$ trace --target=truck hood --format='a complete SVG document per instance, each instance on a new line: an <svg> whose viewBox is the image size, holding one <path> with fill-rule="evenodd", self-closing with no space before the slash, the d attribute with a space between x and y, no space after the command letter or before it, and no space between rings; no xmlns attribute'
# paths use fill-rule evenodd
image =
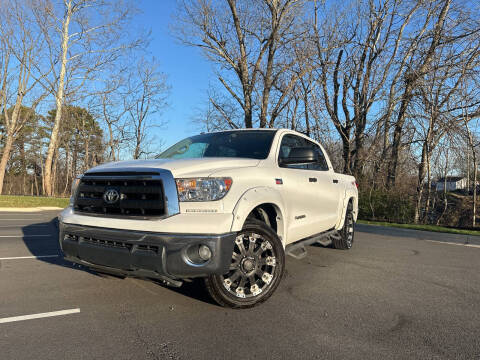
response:
<svg viewBox="0 0 480 360"><path fill-rule="evenodd" d="M198 158L196 159L166 159L144 160L139 160L112 162L95 167L89 170L89 172L106 171L139 171L142 169L163 169L170 170L174 177L203 176L209 176L213 173L222 170L234 169L246 167L252 167L257 166L260 161L256 159L236 158Z"/></svg>

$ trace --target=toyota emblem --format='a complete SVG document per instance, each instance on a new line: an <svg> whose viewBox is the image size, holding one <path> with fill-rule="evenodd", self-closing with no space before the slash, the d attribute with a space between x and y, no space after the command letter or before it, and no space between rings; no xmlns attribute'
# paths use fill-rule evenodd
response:
<svg viewBox="0 0 480 360"><path fill-rule="evenodd" d="M120 196L119 192L115 189L109 189L104 193L103 197L104 201L108 204L113 204L117 202L120 198Z"/></svg>

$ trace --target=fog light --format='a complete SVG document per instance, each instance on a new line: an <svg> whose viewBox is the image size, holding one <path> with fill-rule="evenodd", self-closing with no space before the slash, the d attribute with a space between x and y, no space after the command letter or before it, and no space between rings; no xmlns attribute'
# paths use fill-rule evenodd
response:
<svg viewBox="0 0 480 360"><path fill-rule="evenodd" d="M211 255L211 251L208 246L204 245L200 245L198 251L199 256L202 260L206 261L210 259L212 254Z"/></svg>

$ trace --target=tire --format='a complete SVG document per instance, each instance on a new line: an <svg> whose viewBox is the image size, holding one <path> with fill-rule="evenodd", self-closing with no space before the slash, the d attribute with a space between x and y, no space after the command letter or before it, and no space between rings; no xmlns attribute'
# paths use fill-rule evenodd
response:
<svg viewBox="0 0 480 360"><path fill-rule="evenodd" d="M346 213L343 227L339 230L337 234L331 237L332 241L332 244L335 249L348 250L353 246L354 236L355 223L353 215L353 207L351 203L349 203Z"/></svg>
<svg viewBox="0 0 480 360"><path fill-rule="evenodd" d="M219 305L234 308L249 308L264 302L271 296L278 286L283 275L285 264L284 248L278 236L271 228L261 221L249 219L236 237L231 266L229 272L223 275L211 275L205 279L206 288L210 295Z"/></svg>

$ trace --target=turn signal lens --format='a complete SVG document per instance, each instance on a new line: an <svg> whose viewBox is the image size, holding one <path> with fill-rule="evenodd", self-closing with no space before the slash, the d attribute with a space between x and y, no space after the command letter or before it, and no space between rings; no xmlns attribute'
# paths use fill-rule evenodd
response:
<svg viewBox="0 0 480 360"><path fill-rule="evenodd" d="M187 179L176 179L176 182L179 200L183 202L187 202L214 201L223 198L228 192L232 185L232 178L189 178Z"/></svg>

